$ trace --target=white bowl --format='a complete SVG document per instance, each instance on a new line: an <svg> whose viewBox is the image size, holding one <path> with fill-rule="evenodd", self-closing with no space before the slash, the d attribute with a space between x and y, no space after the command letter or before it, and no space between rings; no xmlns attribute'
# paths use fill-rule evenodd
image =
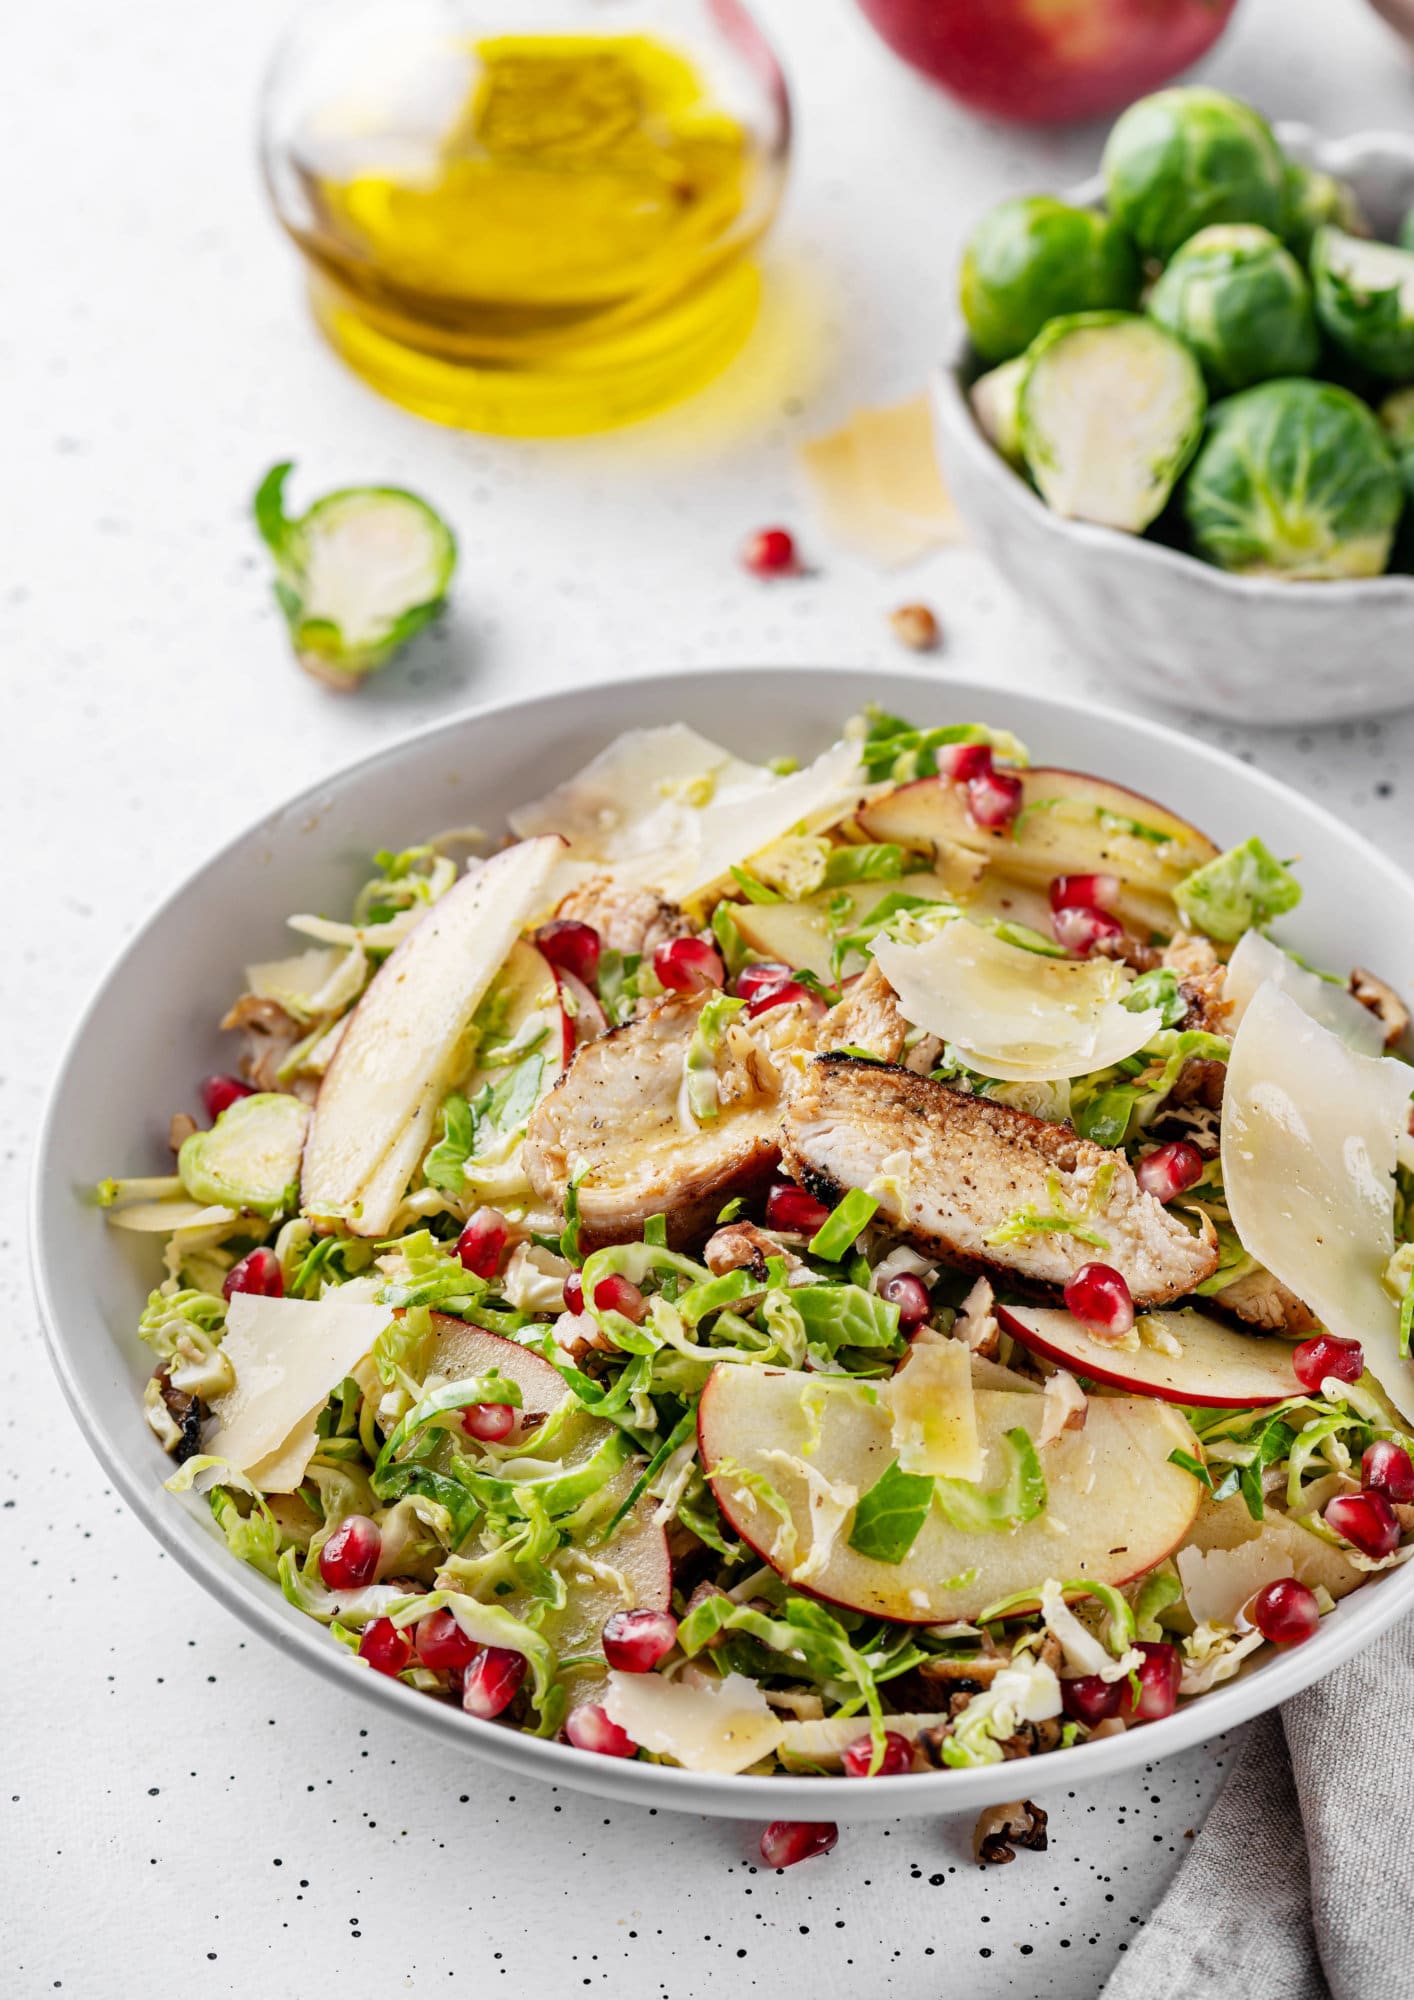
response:
<svg viewBox="0 0 1414 2000"><path fill-rule="evenodd" d="M1052 623L1073 648L1122 686L1150 699L1231 720L1276 725L1324 722L1414 706L1414 575L1389 575L1362 581L1294 582L1234 576L1168 545L1062 517L1048 509L1027 480L999 455L977 426L965 392L978 368L959 320L933 387L936 438L945 478L976 543L1023 598ZM1289 154L1350 181L1378 233L1391 237L1414 200L1414 139L1396 133L1374 133L1326 142L1305 126L1281 125L1277 133ZM1067 200L1100 207L1104 185L1097 177L1070 191Z"/></svg>
<svg viewBox="0 0 1414 2000"><path fill-rule="evenodd" d="M1153 790L1226 846L1257 831L1279 854L1300 854L1306 901L1289 931L1317 961L1340 967L1371 957L1398 987L1414 991L1414 885L1344 825L1261 773L1154 724L903 670L771 668L620 681L494 706L413 735L318 784L232 841L158 908L103 979L66 1049L41 1128L34 1189L31 1257L52 1359L72 1408L115 1486L167 1551L246 1624L350 1694L437 1733L449 1747L533 1776L630 1802L742 1818L877 1818L970 1811L1015 1795L1019 1779L1009 1765L864 1783L837 1778L724 1778L598 1757L478 1721L367 1669L226 1549L204 1504L162 1490L171 1468L144 1421L141 1398L151 1359L133 1330L149 1287L158 1277L153 1249L106 1227L90 1196L95 1182L113 1172L165 1171L167 1114L190 1100L196 1078L226 1062L216 1025L247 961L279 952L286 912L345 908L377 846L405 847L447 825L497 826L515 803L545 790L623 728L682 719L748 756L815 753L835 737L841 718L870 699L924 722L984 719L1012 727L1039 757ZM1314 1638L1151 1726L1047 1758L1047 1783L1099 1779L1201 1741L1288 1697L1355 1652L1414 1603L1414 1566L1403 1566L1365 1586L1324 1621Z"/></svg>

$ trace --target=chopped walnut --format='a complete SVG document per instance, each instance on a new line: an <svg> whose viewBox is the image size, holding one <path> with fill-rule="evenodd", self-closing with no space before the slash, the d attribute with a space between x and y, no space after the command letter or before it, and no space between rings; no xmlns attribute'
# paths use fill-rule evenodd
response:
<svg viewBox="0 0 1414 2000"><path fill-rule="evenodd" d="M931 1657L919 1663L916 1671L922 1680L945 1691L948 1698L960 1694L969 1699L989 1686L1006 1661L1001 1654L990 1656L980 1655L964 1658Z"/></svg>
<svg viewBox="0 0 1414 2000"><path fill-rule="evenodd" d="M278 1069L305 1031L279 1003L247 993L240 998L220 1022L222 1030L240 1030L245 1038L240 1067L247 1079L260 1091L279 1092L284 1088L277 1075Z"/></svg>
<svg viewBox="0 0 1414 2000"><path fill-rule="evenodd" d="M748 1220L739 1220L724 1225L715 1232L704 1247L703 1258L712 1274L719 1277L737 1269L747 1269L763 1282L767 1276L767 1261L772 1258L783 1259L788 1270L800 1268L802 1259Z"/></svg>
<svg viewBox="0 0 1414 2000"><path fill-rule="evenodd" d="M1226 1064L1221 1061L1202 1058L1191 1058L1183 1064L1170 1094L1171 1101L1179 1106L1197 1102L1210 1111L1218 1111L1221 1107L1226 1077Z"/></svg>
<svg viewBox="0 0 1414 2000"><path fill-rule="evenodd" d="M889 615L889 623L896 637L906 646L915 651L935 651L941 642L941 632L937 618L928 606L919 601L900 606Z"/></svg>
<svg viewBox="0 0 1414 2000"><path fill-rule="evenodd" d="M200 1129L195 1121L188 1113L179 1112L172 1115L169 1125L168 1141L170 1150L174 1153L178 1153L184 1140Z"/></svg>
<svg viewBox="0 0 1414 2000"><path fill-rule="evenodd" d="M979 1277L965 1298L953 1330L954 1335L964 1341L973 1353L994 1360L1000 1345L1000 1330L993 1312L993 1291L987 1279Z"/></svg>
<svg viewBox="0 0 1414 2000"><path fill-rule="evenodd" d="M1012 1862L1018 1846L1034 1851L1045 1851L1048 1845L1046 1812L1031 1800L1021 1800L987 1807L979 1816L973 1835L973 1852L979 1864L996 1864Z"/></svg>
<svg viewBox="0 0 1414 2000"><path fill-rule="evenodd" d="M1313 1331L1319 1323L1303 1301L1270 1272L1260 1267L1242 1275L1213 1295L1211 1303L1234 1314L1238 1319L1266 1330L1291 1335L1304 1335Z"/></svg>
<svg viewBox="0 0 1414 2000"><path fill-rule="evenodd" d="M1095 1741L1125 1733L1127 1725L1122 1718L1116 1716L1103 1719L1089 1731L1088 1740Z"/></svg>
<svg viewBox="0 0 1414 2000"><path fill-rule="evenodd" d="M1353 996L1379 1020L1383 1030L1385 1047L1393 1047L1402 1039L1410 1024L1410 1011L1397 993L1384 981L1364 968L1356 967L1351 971L1349 989Z"/></svg>

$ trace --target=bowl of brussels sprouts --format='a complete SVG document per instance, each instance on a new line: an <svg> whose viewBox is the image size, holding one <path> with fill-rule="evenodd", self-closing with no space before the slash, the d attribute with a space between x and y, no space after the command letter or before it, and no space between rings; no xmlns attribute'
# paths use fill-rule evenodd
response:
<svg viewBox="0 0 1414 2000"><path fill-rule="evenodd" d="M1270 127L1254 108L1206 88L1169 88L1130 106L1111 131L1099 176L1060 199L1044 195L1002 202L972 230L959 271L960 326L935 384L935 426L946 478L976 541L1018 591L1118 685L1194 712L1275 725L1341 719L1414 705L1414 139L1384 132L1328 141L1303 126Z"/></svg>

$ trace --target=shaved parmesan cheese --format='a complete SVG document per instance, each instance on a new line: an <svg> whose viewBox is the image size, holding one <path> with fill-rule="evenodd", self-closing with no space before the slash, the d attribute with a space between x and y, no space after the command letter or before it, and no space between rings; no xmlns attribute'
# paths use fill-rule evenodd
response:
<svg viewBox="0 0 1414 2000"><path fill-rule="evenodd" d="M855 411L841 430L803 445L799 456L828 534L882 567L893 568L912 562L933 546L962 539L961 517L941 478L934 449L930 402L925 393L893 406Z"/></svg>
<svg viewBox="0 0 1414 2000"><path fill-rule="evenodd" d="M1282 990L1314 1021L1332 1032L1357 1053L1376 1057L1384 1053L1383 1027L1374 1014L1344 988L1300 967L1288 954L1255 930L1247 931L1233 953L1223 985L1223 998L1231 1005L1230 1023L1235 1030L1258 988L1268 980Z"/></svg>
<svg viewBox="0 0 1414 2000"><path fill-rule="evenodd" d="M1082 1428L1088 1406L1086 1396L1075 1376L1063 1368L1059 1368L1046 1379L1043 1392L1044 1400L1041 1427L1035 1439L1038 1449L1057 1441L1068 1427ZM1072 1426L1070 1421L1073 1416L1079 1416L1079 1424Z"/></svg>
<svg viewBox="0 0 1414 2000"><path fill-rule="evenodd" d="M1181 1549L1175 1559L1186 1603L1195 1624L1235 1625L1239 1614L1254 1594L1268 1584L1294 1575L1293 1556L1288 1537L1264 1527L1250 1539L1233 1547L1204 1550L1192 1546Z"/></svg>
<svg viewBox="0 0 1414 2000"><path fill-rule="evenodd" d="M642 1748L669 1757L689 1771L737 1774L772 1753L787 1726L772 1711L756 1683L738 1672L719 1679L691 1673L670 1681L658 1674L633 1674L611 1670L603 1705L609 1717Z"/></svg>
<svg viewBox="0 0 1414 2000"><path fill-rule="evenodd" d="M1393 1250L1394 1167L1401 1137L1407 1129L1412 1072L1399 1061L1356 1054L1327 1029L1310 1019L1290 996L1269 982L1249 1002L1229 1061L1221 1122L1221 1167L1232 1222L1245 1249L1302 1299L1332 1333L1361 1342L1367 1364L1401 1414L1414 1419L1414 1365L1398 1353L1399 1310L1380 1281Z"/></svg>
<svg viewBox="0 0 1414 2000"><path fill-rule="evenodd" d="M904 1473L977 1481L983 1474L983 1453L978 1434L968 1346L962 1340L938 1340L916 1343L887 1387L892 1413L892 1439L899 1467Z"/></svg>
<svg viewBox="0 0 1414 2000"><path fill-rule="evenodd" d="M986 1076L1014 1082L1042 1082L1088 1074L1135 1054L1163 1025L1158 1009L1132 1012L1121 1003L1134 975L1114 960L1052 960L1011 944L963 920L955 920L918 944L907 944L881 936L872 950L909 1021L950 1043L963 1063Z"/></svg>
<svg viewBox="0 0 1414 2000"><path fill-rule="evenodd" d="M313 1302L238 1293L231 1300L221 1350L235 1372L235 1386L211 1405L221 1426L206 1448L264 1484L260 1472L275 1474L268 1490L289 1491L298 1486L315 1447L313 1419L336 1387L366 1355L390 1318L389 1310L361 1299L345 1300L338 1289Z"/></svg>
<svg viewBox="0 0 1414 2000"><path fill-rule="evenodd" d="M348 950L332 947L316 948L279 960L247 965L245 975L248 992L282 1006L298 1022L308 1022L347 1007L362 989L368 970L366 955L359 946Z"/></svg>

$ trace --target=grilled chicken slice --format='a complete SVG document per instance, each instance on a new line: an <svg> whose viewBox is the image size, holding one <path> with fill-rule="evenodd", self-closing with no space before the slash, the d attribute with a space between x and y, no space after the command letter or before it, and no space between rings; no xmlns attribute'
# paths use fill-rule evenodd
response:
<svg viewBox="0 0 1414 2000"><path fill-rule="evenodd" d="M589 1169L577 1187L583 1247L640 1239L647 1218L666 1215L669 1240L676 1248L702 1242L729 1197L762 1193L778 1162L782 1067L793 1047L811 1048L815 1026L800 1007L773 1009L749 1028L738 1019L725 1028L715 1050L717 1116L699 1124L685 1088L685 1062L706 994L673 996L653 1010L580 1047L569 1067L531 1115L524 1151L526 1170L537 1196L563 1210L567 1185L581 1162Z"/></svg>
<svg viewBox="0 0 1414 2000"><path fill-rule="evenodd" d="M584 922L597 930L604 946L626 955L637 954L650 957L659 944L688 933L691 927L679 907L647 890L616 881L609 875L591 877L563 898L555 910L556 919Z"/></svg>
<svg viewBox="0 0 1414 2000"><path fill-rule="evenodd" d="M1210 1222L1197 1235L1140 1187L1124 1158L1079 1138L1068 1128L896 1069L836 1054L815 1059L792 1087L785 1110L783 1154L786 1168L820 1199L835 1203L848 1188L865 1188L878 1199L881 1213L907 1236L950 1263L1026 1286L1062 1287L1083 1263L1100 1259L1122 1273L1137 1304L1150 1307L1187 1294L1216 1268L1219 1248ZM999 1242L995 1237L1029 1213L1038 1219L1063 1214L1105 1240L1103 1249L1073 1231L1039 1228Z"/></svg>
<svg viewBox="0 0 1414 2000"><path fill-rule="evenodd" d="M838 1004L828 1011L819 1024L817 1046L821 1052L858 1047L888 1063L896 1062L902 1053L908 1028L893 991L877 962L871 959L865 971L855 980Z"/></svg>

